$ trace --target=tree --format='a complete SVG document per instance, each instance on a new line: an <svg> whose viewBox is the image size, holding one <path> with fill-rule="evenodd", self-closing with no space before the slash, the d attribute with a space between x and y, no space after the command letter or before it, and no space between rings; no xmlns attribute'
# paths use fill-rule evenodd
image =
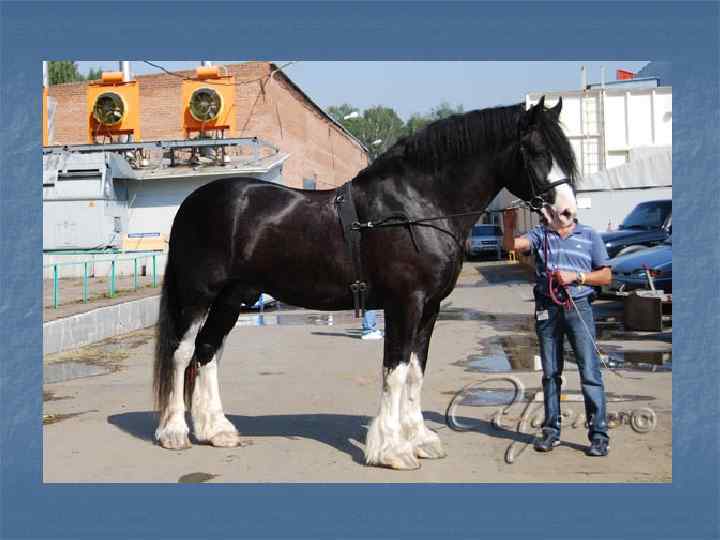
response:
<svg viewBox="0 0 720 540"><path fill-rule="evenodd" d="M364 143L368 149L369 155L371 161L391 147L403 133L404 124L402 120L392 108L380 106L375 106L364 111L360 125L360 138Z"/></svg>
<svg viewBox="0 0 720 540"><path fill-rule="evenodd" d="M462 105L452 106L448 102L444 102L430 110L430 112L424 115L415 112L409 119L405 125L404 132L405 135L410 135L421 129L430 123L457 114L462 114L464 111Z"/></svg>
<svg viewBox="0 0 720 540"><path fill-rule="evenodd" d="M49 84L54 85L68 82L81 81L85 78L79 73L77 65L74 61L48 61L48 68Z"/></svg>
<svg viewBox="0 0 720 540"><path fill-rule="evenodd" d="M361 113L350 104L345 103L341 105L328 107L327 113L364 144L368 150L370 162L389 149L401 137L411 135L429 123L456 114L463 114L463 105L451 106L448 102L444 102L423 115L416 113L411 116L406 124L392 108L378 105L365 110ZM357 111L353 118L347 118Z"/></svg>
<svg viewBox="0 0 720 540"><path fill-rule="evenodd" d="M102 76L102 72L101 68L93 69L95 68L90 68L87 75L85 79L89 81L102 79L101 78Z"/></svg>
<svg viewBox="0 0 720 540"><path fill-rule="evenodd" d="M378 156L392 146L403 133L404 122L391 107L377 106L366 109L362 114L352 105L346 103L341 105L328 107L327 112L331 116L361 142L368 150L370 162ZM357 112L356 118L348 118L353 112Z"/></svg>

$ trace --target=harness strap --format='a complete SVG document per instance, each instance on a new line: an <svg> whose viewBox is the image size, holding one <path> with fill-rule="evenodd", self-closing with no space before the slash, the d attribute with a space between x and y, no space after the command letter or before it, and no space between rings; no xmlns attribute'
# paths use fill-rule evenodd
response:
<svg viewBox="0 0 720 540"><path fill-rule="evenodd" d="M352 263L353 281L349 286L353 296L353 304L356 318L365 315L366 307L366 298L369 287L364 277L361 253L361 231L353 227L358 221L358 214L352 197L350 181L339 187L335 199L335 205L343 232L348 256Z"/></svg>

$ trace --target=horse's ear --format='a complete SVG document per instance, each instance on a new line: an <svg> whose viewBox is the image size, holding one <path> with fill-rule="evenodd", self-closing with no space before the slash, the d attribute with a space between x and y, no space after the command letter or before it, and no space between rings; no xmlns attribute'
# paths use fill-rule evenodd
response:
<svg viewBox="0 0 720 540"><path fill-rule="evenodd" d="M553 117L555 121L558 121L559 119L562 108L562 97L560 96L556 105L548 110L548 113Z"/></svg>
<svg viewBox="0 0 720 540"><path fill-rule="evenodd" d="M523 134L527 133L531 128L533 126L537 123L539 114L542 114L544 107L544 96L542 96L539 101L536 105L530 107L521 118L519 124L520 132Z"/></svg>

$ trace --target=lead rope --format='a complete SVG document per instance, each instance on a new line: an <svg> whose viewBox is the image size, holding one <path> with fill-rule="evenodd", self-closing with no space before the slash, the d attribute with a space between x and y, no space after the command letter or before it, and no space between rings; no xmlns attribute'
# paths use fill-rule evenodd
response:
<svg viewBox="0 0 720 540"><path fill-rule="evenodd" d="M596 340L584 319L581 315L575 302L566 285L562 285L557 278L557 271L549 272L549 255L548 238L547 231L544 232L544 249L546 272L548 279L548 288L551 300L557 305L561 306L566 310L574 309L584 328L602 364L606 369L620 378L625 378L622 374L609 366L605 361L604 354L599 347Z"/></svg>

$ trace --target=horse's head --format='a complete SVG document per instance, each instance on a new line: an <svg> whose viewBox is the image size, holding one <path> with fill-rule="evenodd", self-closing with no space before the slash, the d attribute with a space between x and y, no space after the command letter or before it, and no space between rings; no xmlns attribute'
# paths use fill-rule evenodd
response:
<svg viewBox="0 0 720 540"><path fill-rule="evenodd" d="M518 124L518 139L516 147L514 173L512 178L507 178L507 187L511 192L529 203L534 210L540 212L552 225L563 226L570 224L575 217L577 211L573 189L576 172L576 164L573 150L559 123L559 118L562 107L562 98L553 108L544 108L544 95L537 104L521 114Z"/></svg>

